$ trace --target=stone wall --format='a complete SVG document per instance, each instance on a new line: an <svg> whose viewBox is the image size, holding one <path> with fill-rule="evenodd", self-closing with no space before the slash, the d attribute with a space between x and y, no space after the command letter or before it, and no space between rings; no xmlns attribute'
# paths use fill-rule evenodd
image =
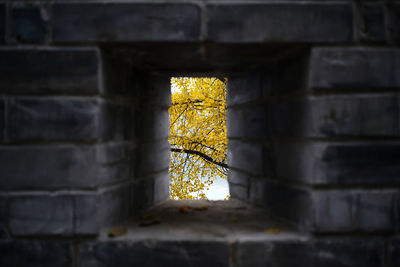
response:
<svg viewBox="0 0 400 267"><path fill-rule="evenodd" d="M326 266L396 266L400 264L399 251L400 119L399 115L400 61L400 1L242 1L238 0L146 1L99 1L95 0L13 1L0 0L0 246L2 266L79 266L81 242L88 238L94 240L103 228L122 223L145 208L168 198L168 107L170 103L169 76L222 75L229 78L228 93L229 180L232 197L263 208L271 215L289 223L310 237L310 242L285 245L271 253L270 244L251 242L237 245L239 261L230 262L230 266L256 266L269 263L276 266L294 266L284 260L286 250L304 255L304 266L320 263ZM327 253L343 260L334 262L320 258ZM364 262L364 254L373 255L370 262ZM248 261L240 253L253 255Z"/></svg>

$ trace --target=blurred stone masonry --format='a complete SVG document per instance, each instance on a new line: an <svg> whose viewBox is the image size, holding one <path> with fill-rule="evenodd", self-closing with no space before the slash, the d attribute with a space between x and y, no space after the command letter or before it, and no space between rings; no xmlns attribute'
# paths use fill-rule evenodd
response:
<svg viewBox="0 0 400 267"><path fill-rule="evenodd" d="M316 266L333 266L394 267L400 265L400 48L400 0L337 1L151 0L90 0L18 1L0 0L0 266L129 266L133 265L160 266L201 266L205 262L211 266ZM294 229L290 234L270 238L250 235L233 240L219 232L208 238L192 237L176 238L168 234L145 236L134 240L106 240L101 237L111 227L121 225L151 207L168 199L169 179L168 108L171 104L170 76L228 76L227 109L229 183L232 198L262 209L264 213Z"/></svg>

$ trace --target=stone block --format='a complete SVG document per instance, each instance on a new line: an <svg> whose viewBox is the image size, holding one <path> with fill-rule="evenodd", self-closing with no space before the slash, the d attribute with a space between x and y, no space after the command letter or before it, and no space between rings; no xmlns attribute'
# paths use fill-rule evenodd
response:
<svg viewBox="0 0 400 267"><path fill-rule="evenodd" d="M98 122L98 138L102 141L108 141L113 140L117 141L126 140L133 140L135 136L135 132L139 130L135 127L135 109L133 105L124 105L116 104L108 101L102 103Z"/></svg>
<svg viewBox="0 0 400 267"><path fill-rule="evenodd" d="M265 108L265 129L264 133L266 137L284 138L291 137L356 137L397 136L400 130L399 123L399 113L397 110L400 103L396 94L386 94L384 95L345 95L327 96L309 97L305 99L276 103L268 103Z"/></svg>
<svg viewBox="0 0 400 267"><path fill-rule="evenodd" d="M133 192L133 212L136 213L150 207L150 206L154 204L154 179L153 177L149 177L135 182L133 186L134 187Z"/></svg>
<svg viewBox="0 0 400 267"><path fill-rule="evenodd" d="M314 267L322 266L326 267L351 266L357 266L374 267L383 266L384 248L384 244L383 240L371 238L367 239L353 239L342 237L338 237L336 238L322 239L314 241L314 247L310 256L309 254L310 259L314 261ZM308 264L303 266L309 266Z"/></svg>
<svg viewBox="0 0 400 267"><path fill-rule="evenodd" d="M101 226L109 226L126 221L129 217L133 215L135 210L134 204L135 185L131 183L127 184L125 183L115 187L107 188L102 190L98 200L99 214L98 220L101 224Z"/></svg>
<svg viewBox="0 0 400 267"><path fill-rule="evenodd" d="M272 94L276 95L281 96L293 94L294 92L305 91L308 74L308 64L310 56L308 50L301 50L293 55L287 58L278 61L275 66L274 75L270 78L274 79L273 84L274 89Z"/></svg>
<svg viewBox="0 0 400 267"><path fill-rule="evenodd" d="M361 40L369 42L384 42L386 38L385 33L386 29L385 28L385 22L384 7L382 3L376 2L359 2L358 5L359 18L358 33L361 39Z"/></svg>
<svg viewBox="0 0 400 267"><path fill-rule="evenodd" d="M55 266L64 267L70 267L73 263L70 243L65 241L35 240L1 240L0 243L0 263L1 266L19 266L42 267L51 267Z"/></svg>
<svg viewBox="0 0 400 267"><path fill-rule="evenodd" d="M161 265L167 267L177 267L194 266L192 267L212 266L229 267L229 251L227 243L215 241L200 240L192 241L181 241L179 240L173 241L145 240L143 241L123 241L88 243L81 245L79 249L80 266L91 267L95 267L118 266L122 267L129 266L141 266L156 267Z"/></svg>
<svg viewBox="0 0 400 267"><path fill-rule="evenodd" d="M263 149L261 145L257 143L251 143L234 140L228 140L228 166L232 169L234 169L242 171L255 176L259 176L263 174Z"/></svg>
<svg viewBox="0 0 400 267"><path fill-rule="evenodd" d="M6 23L6 8L4 3L2 4L0 4L0 44L4 44L5 42Z"/></svg>
<svg viewBox="0 0 400 267"><path fill-rule="evenodd" d="M400 240L399 238L395 238L390 241L389 240L388 251L389 266L391 267L400 266Z"/></svg>
<svg viewBox="0 0 400 267"><path fill-rule="evenodd" d="M0 58L2 59L0 63L0 93L5 94L59 94L63 95L68 94L76 94L80 95L89 94L98 94L100 86L99 76L100 71L99 62L99 54L97 48L43 48L33 49L4 48L0 50Z"/></svg>
<svg viewBox="0 0 400 267"><path fill-rule="evenodd" d="M9 205L8 198L8 197L4 195L0 195L0 239L3 239L7 237L8 233L8 217L9 219L8 210Z"/></svg>
<svg viewBox="0 0 400 267"><path fill-rule="evenodd" d="M249 197L249 201L255 205L267 209L273 216L296 225L300 228L306 228L308 229L311 224L312 206L313 204L311 196L311 192L308 188L294 186L268 179L252 178L250 180Z"/></svg>
<svg viewBox="0 0 400 267"><path fill-rule="evenodd" d="M231 197L231 199L237 199L245 201L249 200L248 199L248 187L243 186L241 185L229 183L229 194Z"/></svg>
<svg viewBox="0 0 400 267"><path fill-rule="evenodd" d="M397 44L400 43L400 3L393 3L391 7L393 11L394 15L393 29L394 33L393 32L394 39Z"/></svg>
<svg viewBox="0 0 400 267"><path fill-rule="evenodd" d="M237 262L235 266L240 267L266 266L277 267L307 266L314 267L313 260L311 257L312 253L312 246L309 242L302 240L289 240L275 241L269 240L267 241L246 241L238 243L236 252Z"/></svg>
<svg viewBox="0 0 400 267"><path fill-rule="evenodd" d="M136 109L136 114L138 114L135 123L135 127L138 138L143 141L166 139L169 137L170 130L169 119L169 114L168 109L157 107L152 106L148 107L143 107Z"/></svg>
<svg viewBox="0 0 400 267"><path fill-rule="evenodd" d="M263 89L261 86L261 78L260 73L253 73L243 76L238 76L230 78L227 84L227 106L229 107L250 102L258 101L262 97L262 93Z"/></svg>
<svg viewBox="0 0 400 267"><path fill-rule="evenodd" d="M355 231L366 232L390 232L395 230L395 208L396 194L395 190L368 191L344 190L330 190L328 191L322 191L314 192L313 197L314 213L315 211L313 230L317 232L351 232Z"/></svg>
<svg viewBox="0 0 400 267"><path fill-rule="evenodd" d="M78 4L60 3L53 6L53 42L58 43L118 42L159 41L195 41L200 39L200 9L197 5L185 3L178 4L156 3L100 3ZM79 31L75 31L78 27Z"/></svg>
<svg viewBox="0 0 400 267"><path fill-rule="evenodd" d="M86 194L78 194L72 197L74 208L74 234L81 235L93 235L97 234L103 222L100 217L101 212L99 211L105 208L100 204L107 205L111 203L100 203L101 195L97 193L88 193Z"/></svg>
<svg viewBox="0 0 400 267"><path fill-rule="evenodd" d="M9 216L9 223L12 234L17 235L71 235L74 231L74 207L72 198L67 196L59 196L42 195L38 196L24 196L14 197L10 199Z"/></svg>
<svg viewBox="0 0 400 267"><path fill-rule="evenodd" d="M92 145L60 145L14 146L4 146L0 147L0 173L2 173L2 179L0 179L0 188L3 190L20 189L36 189L45 190L83 188L96 188L102 185L109 185L130 179L133 175L135 155L134 148L128 143L116 143L118 144Z"/></svg>
<svg viewBox="0 0 400 267"><path fill-rule="evenodd" d="M135 81L136 83L135 88L139 91L140 104L144 107L150 107L169 108L171 105L171 91L170 76L163 74L147 74L136 72L135 75Z"/></svg>
<svg viewBox="0 0 400 267"><path fill-rule="evenodd" d="M139 145L138 160L137 164L136 177L138 178L166 170L169 168L170 152L170 146L167 140L162 140L162 141L143 143Z"/></svg>
<svg viewBox="0 0 400 267"><path fill-rule="evenodd" d="M8 101L7 110L7 120L8 122L6 131L7 135L7 141L15 142L35 140L58 141L95 141L101 138L101 133L98 128L98 125L106 124L101 119L101 103L96 99L69 99L59 98L53 99L31 98L13 98Z"/></svg>
<svg viewBox="0 0 400 267"><path fill-rule="evenodd" d="M5 140L4 134L5 130L5 102L1 97L0 99L0 143L4 142Z"/></svg>
<svg viewBox="0 0 400 267"><path fill-rule="evenodd" d="M347 48L319 47L312 50L310 66L309 87L313 89L331 90L336 89L361 90L380 89L378 90L400 88L400 66L398 63L400 60L400 49L394 48L357 48L349 47Z"/></svg>
<svg viewBox="0 0 400 267"><path fill-rule="evenodd" d="M313 164L314 171L313 178L314 183L325 184L338 184L342 185L357 184L367 185L368 184L398 184L400 181L399 171L400 165L399 161L400 157L400 149L399 145L395 143L389 144L367 143L361 144L328 144L313 148L314 152L317 156L316 160Z"/></svg>
<svg viewBox="0 0 400 267"><path fill-rule="evenodd" d="M280 3L272 2L265 3L212 3L207 5L207 12L208 18L207 25L208 33L207 38L211 41L227 43L284 43L288 42L305 43L337 43L352 42L353 26L353 19L352 6L348 3L308 3L306 4L294 2Z"/></svg>
<svg viewBox="0 0 400 267"><path fill-rule="evenodd" d="M391 185L399 183L399 149L398 144L358 143L349 144L333 143L278 142L271 145L272 149L266 149L264 155L266 161L268 156L271 159L265 164L264 171L265 175L269 176L298 181L310 184L331 185Z"/></svg>
<svg viewBox="0 0 400 267"><path fill-rule="evenodd" d="M169 173L170 172L166 171L161 173L154 176L154 201L153 201L155 204L159 202L164 201L169 199L169 184L170 182L169 177Z"/></svg>
<svg viewBox="0 0 400 267"><path fill-rule="evenodd" d="M227 111L227 118L226 116L227 124L227 134L228 138L256 139L263 138L265 134L265 116L264 107L259 105L254 105L250 106L236 108L229 108Z"/></svg>
<svg viewBox="0 0 400 267"><path fill-rule="evenodd" d="M11 31L12 33L12 37L19 43L27 43L31 44L35 43L44 43L46 36L46 22L42 15L41 11L39 7L29 6L31 7L14 7L11 11L11 23L12 27Z"/></svg>

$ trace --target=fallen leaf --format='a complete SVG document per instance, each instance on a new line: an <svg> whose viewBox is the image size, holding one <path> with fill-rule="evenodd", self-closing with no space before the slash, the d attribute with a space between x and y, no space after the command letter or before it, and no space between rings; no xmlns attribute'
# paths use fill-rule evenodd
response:
<svg viewBox="0 0 400 267"><path fill-rule="evenodd" d="M188 213L189 209L189 206L185 205L181 207L180 206L179 211L182 213Z"/></svg>
<svg viewBox="0 0 400 267"><path fill-rule="evenodd" d="M126 233L127 232L127 228L125 227L120 227L122 228L117 228L111 229L109 230L108 235L110 237L117 237L122 235Z"/></svg>
<svg viewBox="0 0 400 267"><path fill-rule="evenodd" d="M161 219L159 218L153 218L155 219L143 220L139 222L139 226L143 227L152 225L161 223Z"/></svg>
<svg viewBox="0 0 400 267"><path fill-rule="evenodd" d="M142 220L150 219L152 216L153 215L147 214L143 214L141 217Z"/></svg>
<svg viewBox="0 0 400 267"><path fill-rule="evenodd" d="M208 206L202 206L200 207L194 207L191 209L198 211L203 211L208 210Z"/></svg>
<svg viewBox="0 0 400 267"><path fill-rule="evenodd" d="M233 217L231 218L232 222L237 222L239 220L237 219L239 218Z"/></svg>
<svg viewBox="0 0 400 267"><path fill-rule="evenodd" d="M269 229L265 229L264 232L267 233L272 233L276 234L284 232L284 230L276 228L267 228Z"/></svg>

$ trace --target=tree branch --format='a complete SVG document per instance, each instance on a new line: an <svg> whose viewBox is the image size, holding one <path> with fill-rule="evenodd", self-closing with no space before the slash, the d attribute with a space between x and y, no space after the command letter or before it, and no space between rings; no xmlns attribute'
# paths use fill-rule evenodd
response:
<svg viewBox="0 0 400 267"><path fill-rule="evenodd" d="M200 157L209 162L217 165L224 168L229 168L227 164L222 162L219 162L215 160L211 157L201 152L193 150L188 149L170 148L170 150L171 152L184 153L196 155L200 156Z"/></svg>

